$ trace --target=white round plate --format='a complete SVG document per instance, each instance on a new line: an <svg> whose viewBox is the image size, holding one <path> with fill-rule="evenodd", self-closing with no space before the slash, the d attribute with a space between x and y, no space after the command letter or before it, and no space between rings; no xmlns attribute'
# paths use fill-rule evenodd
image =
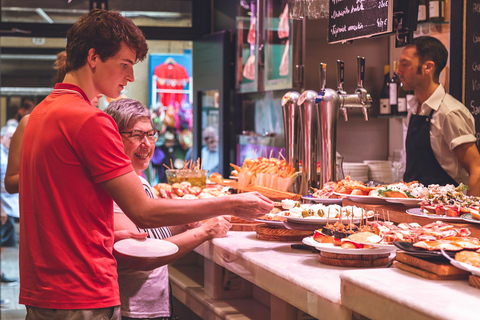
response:
<svg viewBox="0 0 480 320"><path fill-rule="evenodd" d="M385 198L381 197L368 196L356 195L348 195L334 192L334 194L342 196L344 196L348 199L352 201L361 203L370 204L382 204L386 203Z"/></svg>
<svg viewBox="0 0 480 320"><path fill-rule="evenodd" d="M338 218L329 218L331 219L317 217L297 218L286 216L287 220L287 221L296 223L307 224L316 224L323 225L328 222L335 222L341 220ZM356 223L360 223L361 219L357 218L354 218L353 221L354 225ZM346 223L352 222L351 221L351 219L347 218L343 218L342 221Z"/></svg>
<svg viewBox="0 0 480 320"><path fill-rule="evenodd" d="M234 180L238 180L238 177L234 176L229 176L229 179Z"/></svg>
<svg viewBox="0 0 480 320"><path fill-rule="evenodd" d="M458 268L472 273L472 274L476 276L480 276L480 268L473 266L463 262L458 261L449 256L443 249L441 249L442 255L446 257L450 262L453 265Z"/></svg>
<svg viewBox="0 0 480 320"><path fill-rule="evenodd" d="M316 203L331 204L342 204L343 199L341 198L317 198L310 195L311 196L303 196L301 197L302 199Z"/></svg>
<svg viewBox="0 0 480 320"><path fill-rule="evenodd" d="M474 219L472 218L471 214L463 214L459 217L461 218L465 221L472 223L480 224L480 220Z"/></svg>
<svg viewBox="0 0 480 320"><path fill-rule="evenodd" d="M368 245L373 246L377 248L385 248L385 249L389 248L395 250L396 250L396 247L392 244L387 244L377 243L365 241L359 241L351 239L350 239L350 235L348 238L352 241L359 244Z"/></svg>
<svg viewBox="0 0 480 320"><path fill-rule="evenodd" d="M422 208L414 208L406 210L407 214L411 214L410 215L423 217L431 219L449 221L455 221L459 222L460 221L464 221L461 217L457 217L441 216L434 214L428 214L424 212Z"/></svg>
<svg viewBox="0 0 480 320"><path fill-rule="evenodd" d="M303 243L314 247L321 251L333 253L343 254L364 255L373 255L390 253L396 251L395 248L383 248L361 249L345 249L338 246L334 246L333 244L329 243L320 243L314 240L313 241L313 237L307 237L302 240Z"/></svg>
<svg viewBox="0 0 480 320"><path fill-rule="evenodd" d="M268 225L277 227L281 227L285 228L283 221L275 221L269 220L255 219L256 222L259 222L264 223Z"/></svg>
<svg viewBox="0 0 480 320"><path fill-rule="evenodd" d="M176 253L179 249L177 245L169 241L151 238L141 239L143 240L131 239L125 239L114 243L114 249L120 253L130 256L139 257L147 257L151 258L168 256Z"/></svg>
<svg viewBox="0 0 480 320"><path fill-rule="evenodd" d="M402 204L406 206L417 206L421 201L422 203L423 199L411 198L385 198L385 201L392 203Z"/></svg>

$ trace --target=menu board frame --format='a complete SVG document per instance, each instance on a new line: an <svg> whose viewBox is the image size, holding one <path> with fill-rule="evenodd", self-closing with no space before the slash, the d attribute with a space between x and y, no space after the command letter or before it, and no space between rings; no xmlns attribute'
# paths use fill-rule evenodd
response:
<svg viewBox="0 0 480 320"><path fill-rule="evenodd" d="M343 43L356 39L363 38L367 38L379 35L392 33L393 29L393 0L329 0L329 17L328 44Z"/></svg>

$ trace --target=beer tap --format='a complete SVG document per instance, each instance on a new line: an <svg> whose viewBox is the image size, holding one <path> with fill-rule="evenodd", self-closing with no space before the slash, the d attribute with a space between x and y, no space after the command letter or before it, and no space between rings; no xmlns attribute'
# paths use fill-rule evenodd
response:
<svg viewBox="0 0 480 320"><path fill-rule="evenodd" d="M341 95L342 99L342 108L362 108L362 112L366 121L368 121L368 108L371 108L372 99L364 87L365 65L365 58L358 56L357 59L357 88L354 94L345 94Z"/></svg>
<svg viewBox="0 0 480 320"><path fill-rule="evenodd" d="M339 95L343 95L348 94L344 90L344 62L341 60L337 60L337 92ZM348 115L347 110L345 107L341 107L340 110L342 113L344 117L345 121L348 121Z"/></svg>
<svg viewBox="0 0 480 320"><path fill-rule="evenodd" d="M295 172L300 170L299 164L301 154L300 150L302 134L301 129L301 117L300 108L297 103L300 96L298 92L293 91L291 92L287 92L282 98L282 108L284 124L285 138L285 149L286 153L285 156L286 162L295 168Z"/></svg>
<svg viewBox="0 0 480 320"><path fill-rule="evenodd" d="M316 101L318 104L317 120L319 129L318 134L320 144L318 148L321 165L321 172L319 182L319 188L323 187L323 184L327 182L336 180L336 132L338 115L341 105L340 95L334 89L325 88L326 80L326 64L322 63L320 65L320 81L321 91L318 95Z"/></svg>

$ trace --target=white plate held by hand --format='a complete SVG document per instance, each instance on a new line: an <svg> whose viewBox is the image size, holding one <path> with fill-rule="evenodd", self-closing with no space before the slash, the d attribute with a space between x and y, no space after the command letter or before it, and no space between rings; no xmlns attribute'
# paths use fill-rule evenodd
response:
<svg viewBox="0 0 480 320"><path fill-rule="evenodd" d="M151 258L168 256L176 253L179 249L177 245L169 241L149 238L140 240L134 239L125 239L114 243L114 249L120 253L130 256L139 257L147 257Z"/></svg>

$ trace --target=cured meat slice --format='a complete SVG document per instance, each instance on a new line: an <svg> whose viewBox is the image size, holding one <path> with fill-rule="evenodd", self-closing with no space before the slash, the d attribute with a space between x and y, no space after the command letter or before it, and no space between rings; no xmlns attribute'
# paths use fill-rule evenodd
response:
<svg viewBox="0 0 480 320"><path fill-rule="evenodd" d="M421 241L413 244L414 248L415 247L426 249L431 251L443 249L449 251L460 251L464 249L461 245L450 242L450 241L437 240L435 241Z"/></svg>

